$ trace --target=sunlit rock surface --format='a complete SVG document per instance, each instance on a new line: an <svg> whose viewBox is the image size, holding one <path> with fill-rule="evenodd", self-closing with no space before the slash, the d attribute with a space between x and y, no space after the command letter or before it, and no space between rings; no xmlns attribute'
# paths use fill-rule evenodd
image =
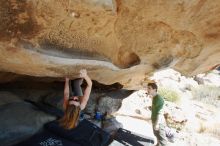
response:
<svg viewBox="0 0 220 146"><path fill-rule="evenodd" d="M151 73L167 67L171 67L186 75L193 75L205 72L212 69L220 64L220 4L219 0L171 0L167 1L161 0L154 1L148 0L82 0L84 1L70 0L9 0L0 2L0 76L1 82L6 82L25 78L23 75L48 78L53 80L57 80L67 76L76 78L78 74L78 70L86 67L92 79L105 84L110 84L118 82L128 89L138 89Z"/></svg>

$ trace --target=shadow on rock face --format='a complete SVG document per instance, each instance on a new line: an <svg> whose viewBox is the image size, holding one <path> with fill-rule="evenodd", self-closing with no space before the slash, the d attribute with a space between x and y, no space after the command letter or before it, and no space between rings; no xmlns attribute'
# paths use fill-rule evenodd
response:
<svg viewBox="0 0 220 146"><path fill-rule="evenodd" d="M120 51L118 57L119 63L118 63L121 68L129 68L136 65L139 65L141 61L138 55L133 52L125 51Z"/></svg>
<svg viewBox="0 0 220 146"><path fill-rule="evenodd" d="M103 114L108 114L108 115L113 113L117 111L118 111L122 104L122 100L127 97L135 91L130 90L118 89L119 90L115 90L106 92L92 93L85 110L85 112L90 114L92 115L97 111L101 112Z"/></svg>
<svg viewBox="0 0 220 146"><path fill-rule="evenodd" d="M22 102L12 102L14 103L10 103L0 106L0 132L1 130L0 139L1 143L0 145L5 146L11 145L26 139L34 134L41 129L44 124L55 119L55 117L51 116L40 111L35 107L32 105L28 103Z"/></svg>

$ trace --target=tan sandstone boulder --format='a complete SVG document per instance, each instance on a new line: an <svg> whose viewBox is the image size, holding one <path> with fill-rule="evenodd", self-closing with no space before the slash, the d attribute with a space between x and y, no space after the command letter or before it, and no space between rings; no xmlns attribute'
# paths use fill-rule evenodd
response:
<svg viewBox="0 0 220 146"><path fill-rule="evenodd" d="M24 77L20 75L51 78L57 80L66 76L76 78L78 74L78 70L82 68L86 68L93 79L105 84L110 84L118 82L128 89L138 89L147 79L150 74L160 69L170 67L175 69L186 75L193 75L207 71L219 65L220 61L220 5L219 0L182 0L178 1L174 0L166 1L161 0L155 1L146 0L142 1L138 0L86 0L82 1L72 0L9 0L0 2L0 76L1 82L6 82L15 80Z"/></svg>

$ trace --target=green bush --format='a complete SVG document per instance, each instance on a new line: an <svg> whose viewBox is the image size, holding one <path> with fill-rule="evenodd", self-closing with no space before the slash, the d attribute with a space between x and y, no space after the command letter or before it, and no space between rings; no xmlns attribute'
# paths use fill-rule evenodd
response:
<svg viewBox="0 0 220 146"><path fill-rule="evenodd" d="M206 85L201 85L192 89L192 94L194 99L199 100L205 103L213 105L217 107L219 107L220 105L220 99L219 101L220 95L220 88L216 86Z"/></svg>
<svg viewBox="0 0 220 146"><path fill-rule="evenodd" d="M163 88L159 88L158 90L158 93L163 96L165 100L172 102L178 102L180 99L180 97L178 93L173 90L165 88L161 87Z"/></svg>

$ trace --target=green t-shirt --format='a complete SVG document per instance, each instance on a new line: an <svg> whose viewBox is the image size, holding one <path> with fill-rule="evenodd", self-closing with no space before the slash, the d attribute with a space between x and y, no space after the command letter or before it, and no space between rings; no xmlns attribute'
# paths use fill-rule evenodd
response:
<svg viewBox="0 0 220 146"><path fill-rule="evenodd" d="M164 101L163 97L158 94L154 97L153 96L152 105L152 110L151 117L152 123L155 123L157 119L157 117L160 111L163 107L164 103Z"/></svg>

